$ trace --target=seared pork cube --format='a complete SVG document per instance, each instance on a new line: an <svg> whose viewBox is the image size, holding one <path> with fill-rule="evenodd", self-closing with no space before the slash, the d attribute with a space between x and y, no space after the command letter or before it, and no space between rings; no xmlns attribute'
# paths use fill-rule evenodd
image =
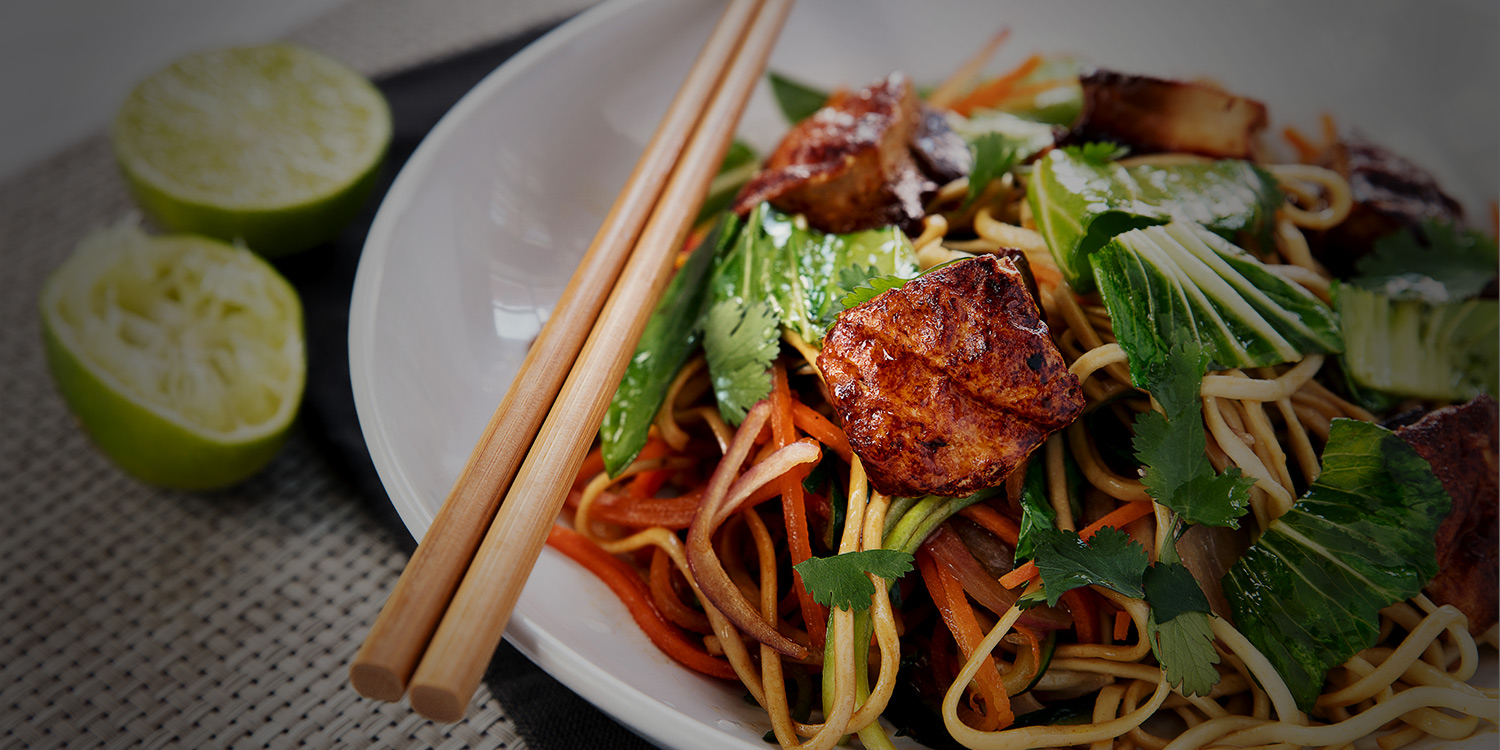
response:
<svg viewBox="0 0 1500 750"><path fill-rule="evenodd" d="M1051 433L1071 423L1082 411L1085 402L1077 379L1070 374L1019 271L1011 259L986 254L939 269L844 312L828 334L818 360L851 443L876 489L892 496L959 496L1000 484Z"/></svg>
<svg viewBox="0 0 1500 750"><path fill-rule="evenodd" d="M1067 138L1068 142L1110 141L1130 147L1133 153L1186 152L1217 158L1250 159L1258 135L1268 123L1266 108L1261 102L1231 94L1207 83L1180 81L1096 69L1079 77L1084 98L1080 118Z"/></svg>

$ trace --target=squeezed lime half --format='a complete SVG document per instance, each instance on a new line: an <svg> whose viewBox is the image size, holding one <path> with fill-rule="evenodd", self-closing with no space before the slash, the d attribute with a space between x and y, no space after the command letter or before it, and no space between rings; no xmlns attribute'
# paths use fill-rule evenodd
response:
<svg viewBox="0 0 1500 750"><path fill-rule="evenodd" d="M227 487L264 468L283 444L297 412L305 385L306 363L301 304L293 287L265 260L246 249L195 235L148 236L131 221L90 234L44 285L40 303L47 360L62 396L97 446L122 469L151 484L193 490Z"/></svg>
<svg viewBox="0 0 1500 750"><path fill-rule="evenodd" d="M183 58L145 79L126 98L112 127L111 142L126 181L141 206L166 229L243 242L268 258L301 251L330 239L357 214L374 183L393 132L388 105L379 91L364 77L340 63L308 49L285 43L206 52Z"/></svg>

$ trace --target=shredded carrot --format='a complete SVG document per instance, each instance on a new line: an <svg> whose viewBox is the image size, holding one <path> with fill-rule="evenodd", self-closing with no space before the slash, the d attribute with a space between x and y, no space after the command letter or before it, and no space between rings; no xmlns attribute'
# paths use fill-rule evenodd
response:
<svg viewBox="0 0 1500 750"><path fill-rule="evenodd" d="M1152 512L1153 503L1149 501L1133 501L1122 505L1080 531L1079 536L1086 541L1101 529L1107 526L1118 529ZM1000 577L1000 583L1008 589L1013 589L1034 579L1039 573L1033 560Z"/></svg>
<svg viewBox="0 0 1500 750"><path fill-rule="evenodd" d="M1002 107L1009 103L1030 98L1047 91L1065 86L1073 85L1076 80L1069 78L1055 78L1013 87L1005 97L995 103L995 107Z"/></svg>
<svg viewBox="0 0 1500 750"><path fill-rule="evenodd" d="M1325 149L1332 149L1338 142L1338 133L1336 123L1332 115L1324 111L1320 118L1320 121Z"/></svg>
<svg viewBox="0 0 1500 750"><path fill-rule="evenodd" d="M1292 126L1286 126L1283 131L1283 136L1293 147L1298 153L1298 160L1303 163L1311 163L1316 161L1322 149L1317 145L1312 143L1301 131Z"/></svg>
<svg viewBox="0 0 1500 750"><path fill-rule="evenodd" d="M572 530L554 524L547 540L548 544L586 568L607 585L626 606L635 621L658 648L673 659L703 674L729 680L737 679L736 673L727 661L713 657L683 636L661 613L653 602L647 585L628 564L608 553Z"/></svg>
<svg viewBox="0 0 1500 750"><path fill-rule="evenodd" d="M810 537L801 480L788 474L775 483L781 491L783 513L787 536L787 543L792 565L800 564L811 557ZM773 367L772 410L772 444L780 448L796 441L793 407L786 370L778 361ZM822 651L827 622L827 610L815 601L807 590L800 575L794 571L794 587L799 599L812 650Z"/></svg>
<svg viewBox="0 0 1500 750"><path fill-rule="evenodd" d="M988 505L976 504L961 509L960 514L974 522L1014 547L1019 542L1019 525L1014 521Z"/></svg>
<svg viewBox="0 0 1500 750"><path fill-rule="evenodd" d="M1099 631L1098 611L1096 599L1098 595L1085 587L1066 591L1061 597L1061 602L1068 610L1073 620L1076 637L1080 643L1100 643Z"/></svg>
<svg viewBox="0 0 1500 750"><path fill-rule="evenodd" d="M1115 613L1114 626L1112 636L1115 641L1124 641L1128 636L1131 620L1127 612L1122 610Z"/></svg>
<svg viewBox="0 0 1500 750"><path fill-rule="evenodd" d="M671 470L644 471L632 478L627 488L627 494L637 498L647 498L653 496L661 487L670 475ZM665 457L671 453L671 448L659 437L653 435L639 453L636 460L648 460Z"/></svg>
<svg viewBox="0 0 1500 750"><path fill-rule="evenodd" d="M834 450L847 463L852 460L852 449L845 433L821 414L798 400L793 399L792 414L795 426Z"/></svg>
<svg viewBox="0 0 1500 750"><path fill-rule="evenodd" d="M938 565L924 544L916 556L917 566L925 584L947 627L951 632L964 659L971 657L983 638L983 633L960 582L945 566ZM977 730L991 731L1008 726L1014 721L1014 715L994 658L990 654L973 677L986 707Z"/></svg>
<svg viewBox="0 0 1500 750"><path fill-rule="evenodd" d="M1043 60L1041 56L1033 54L1014 69L1007 73L980 85L964 96L953 102L949 108L959 114L967 116L977 109L991 107L1006 98L1019 82L1038 68Z"/></svg>
<svg viewBox="0 0 1500 750"><path fill-rule="evenodd" d="M960 91L968 87L971 81L980 74L994 53L1010 35L1010 27L1004 27L984 45L966 60L928 96L928 103L935 107L946 107L950 102L958 97Z"/></svg>

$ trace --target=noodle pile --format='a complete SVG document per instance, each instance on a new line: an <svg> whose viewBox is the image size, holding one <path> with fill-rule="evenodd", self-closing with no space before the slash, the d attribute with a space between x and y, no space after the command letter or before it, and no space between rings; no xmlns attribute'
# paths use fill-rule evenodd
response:
<svg viewBox="0 0 1500 750"><path fill-rule="evenodd" d="M595 451L569 501L576 533L634 574L632 612L658 618L647 630L662 649L700 672L738 679L769 716L775 739L783 748L829 748L853 733L868 747L891 747L888 731L878 721L895 695L903 657L916 656L941 693L941 722L961 745L987 749L1086 745L1093 748L1344 747L1371 734L1387 750L1427 737L1450 741L1493 729L1500 717L1496 691L1468 685L1478 667L1478 649L1461 612L1419 596L1381 611L1380 643L1333 670L1312 716L1299 711L1287 686L1268 660L1226 620L1211 617L1221 679L1208 696L1188 697L1172 690L1151 657L1145 603L1097 586L1070 592L1054 615L1071 618L1043 675L1038 624L1013 603L1022 591L965 586L977 578L960 570L975 559L950 552L979 532L1013 548L1017 524L998 509L1017 496L1024 469L1014 472L1003 496L939 518L916 501L873 492L823 393L814 346L786 333L791 352L774 365L772 393L735 429L719 417L702 358L690 362L675 379L642 456L616 479L606 476ZM1007 175L970 208L959 208L968 186L963 178L941 189L914 244L922 267L1001 248L1023 249L1042 289L1040 304L1053 338L1087 396L1085 414L1031 456L1043 464L1058 529L1077 530L1105 518L1134 518L1120 526L1151 554L1171 540L1166 508L1153 503L1141 479L1111 469L1095 423L1115 418L1126 434L1137 415L1155 407L1149 394L1135 388L1104 306L1069 289L1031 223L1020 185ZM1334 418L1375 419L1316 381L1326 357L1311 355L1281 366L1211 372L1201 380L1202 413L1210 463L1220 472L1232 466L1254 481L1250 508L1260 529L1287 512L1320 473L1319 451ZM834 527L834 503L802 485L825 451L838 456L848 499L840 538L824 542L839 553L891 548L895 539L921 540L916 569L895 585L872 575L875 593L868 611L829 609L811 599L789 567L809 557L813 535ZM1312 257L1302 231L1334 227L1350 213L1350 187L1334 172L1299 164L1269 167L1293 200L1277 216L1274 247L1262 254L1271 271L1328 301L1330 278ZM1036 695L1093 697L1087 724L1011 727L1015 716L1043 707ZM742 597L745 612L721 613L702 592L711 579ZM1064 450L1084 475L1081 497L1069 496ZM1148 156L1153 163L1196 157Z"/></svg>

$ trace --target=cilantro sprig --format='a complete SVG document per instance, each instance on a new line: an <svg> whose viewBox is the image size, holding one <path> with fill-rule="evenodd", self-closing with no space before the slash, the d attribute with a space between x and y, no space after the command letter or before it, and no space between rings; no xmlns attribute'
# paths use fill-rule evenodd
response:
<svg viewBox="0 0 1500 750"><path fill-rule="evenodd" d="M720 410L726 420L733 424L741 423L754 403L769 395L771 388L770 365L779 352L778 318L765 302L744 304L730 298L711 307L705 319L704 351Z"/></svg>
<svg viewBox="0 0 1500 750"><path fill-rule="evenodd" d="M808 591L816 601L823 605L858 612L868 609L875 591L874 585L866 574L877 576L889 582L899 578L913 568L913 555L902 551L887 549L874 549L856 552L849 552L822 558L812 557L794 567Z"/></svg>
<svg viewBox="0 0 1500 750"><path fill-rule="evenodd" d="M1215 472L1206 455L1207 443L1201 417L1200 385L1207 368L1207 357L1195 339L1184 335L1171 350L1168 357L1144 375L1148 389L1166 414L1151 411L1136 417L1132 445L1144 467L1143 481L1150 496L1189 522L1202 525L1238 527L1237 519L1247 511L1252 480L1242 476L1238 467L1230 467L1222 474Z"/></svg>
<svg viewBox="0 0 1500 750"><path fill-rule="evenodd" d="M1350 283L1398 299L1419 299L1438 304L1466 299L1479 293L1497 274L1497 246L1495 241L1476 231L1467 231L1457 224L1427 220L1416 233L1407 228L1376 240L1371 254L1361 259L1356 266L1357 275Z"/></svg>

